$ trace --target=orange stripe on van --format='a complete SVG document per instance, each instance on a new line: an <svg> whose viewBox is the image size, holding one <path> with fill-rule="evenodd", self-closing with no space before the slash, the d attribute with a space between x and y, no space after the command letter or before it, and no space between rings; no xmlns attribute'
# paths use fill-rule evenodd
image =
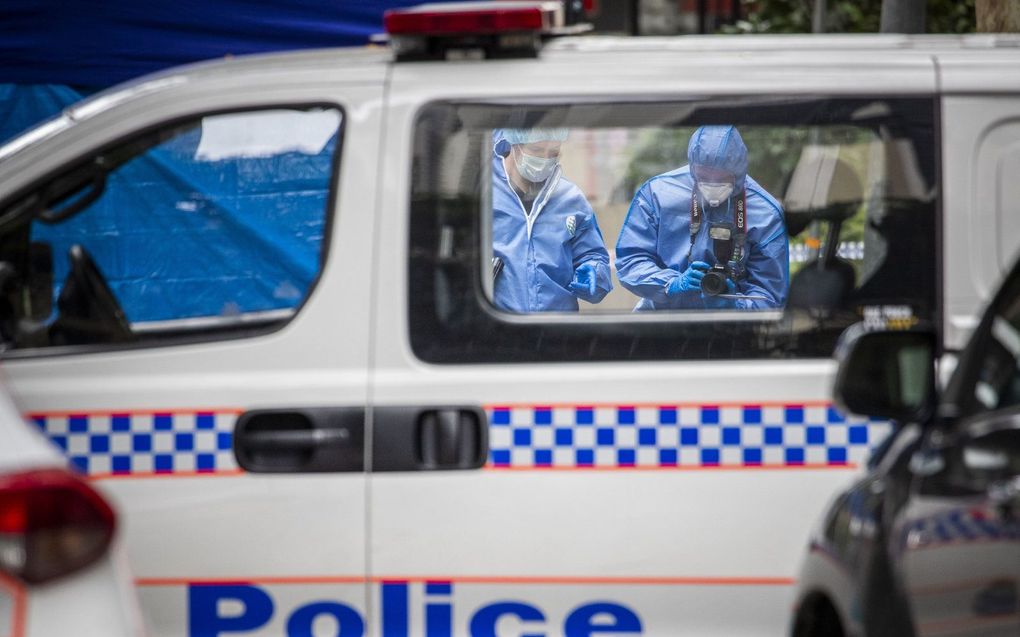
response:
<svg viewBox="0 0 1020 637"><path fill-rule="evenodd" d="M187 586L192 585L201 586L259 584L363 584L368 582L366 576L274 576L207 578L189 578L185 577L167 578L137 578L135 582L137 586L155 587L166 586Z"/></svg>
<svg viewBox="0 0 1020 637"><path fill-rule="evenodd" d="M163 479L168 478L202 478L235 477L249 474L241 469L231 469L229 470L195 471L181 472L156 472L134 473L113 473L91 474L83 477L88 480L92 481L111 480Z"/></svg>
<svg viewBox="0 0 1020 637"><path fill-rule="evenodd" d="M822 463L773 465L765 464L729 465L722 464L714 465L641 465L575 466L500 466L489 463L482 468L487 471L498 472L640 472L678 472L701 471L769 471L810 470L855 470L860 467L855 463L829 464Z"/></svg>
<svg viewBox="0 0 1020 637"><path fill-rule="evenodd" d="M621 576L493 576L477 575L419 576L379 576L371 578L373 582L451 582L463 584L485 584L508 585L520 584L537 585L648 585L692 586L789 586L797 583L794 578L782 577L691 576L687 577L663 577L647 576L643 577Z"/></svg>
<svg viewBox="0 0 1020 637"><path fill-rule="evenodd" d="M49 410L30 412L23 414L26 419L67 417L78 416L104 416L127 415L135 416L164 414L171 415L216 414L239 415L248 410L236 407L204 407L200 408L191 408L135 409L131 408L105 409Z"/></svg>
<svg viewBox="0 0 1020 637"><path fill-rule="evenodd" d="M633 576L549 576L527 575L514 576L476 575L382 575L369 578L357 576L264 576L228 578L136 578L136 585L149 587L170 586L206 586L256 584L269 585L336 584L386 583L397 582L450 582L466 584L521 585L639 585L694 586L793 586L797 580L789 577L735 576L687 576L683 577Z"/></svg>
<svg viewBox="0 0 1020 637"><path fill-rule="evenodd" d="M626 403L612 402L590 403L493 403L483 405L483 409L489 410L502 409L592 409L607 408L616 409L663 408L667 409L698 408L771 408L801 407L805 408L833 406L831 401L819 400L800 401L796 400L786 400L784 401L698 402L677 403L665 402L643 403Z"/></svg>

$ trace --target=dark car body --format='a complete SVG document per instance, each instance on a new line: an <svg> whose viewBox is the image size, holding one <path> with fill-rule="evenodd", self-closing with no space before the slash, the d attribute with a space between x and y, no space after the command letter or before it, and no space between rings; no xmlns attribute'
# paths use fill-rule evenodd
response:
<svg viewBox="0 0 1020 637"><path fill-rule="evenodd" d="M893 417L901 423L872 457L863 476L833 501L811 538L800 576L791 632L796 637L823 635L884 636L1020 636L1020 263L1014 267L981 320L944 391L934 389L935 345L927 349L925 379L901 373L906 343L916 332L849 332L841 349L840 371L835 390L837 401L871 417ZM912 393L926 397L907 406L890 398ZM936 335L922 332L919 337L937 343ZM857 354L870 347L866 362Z"/></svg>

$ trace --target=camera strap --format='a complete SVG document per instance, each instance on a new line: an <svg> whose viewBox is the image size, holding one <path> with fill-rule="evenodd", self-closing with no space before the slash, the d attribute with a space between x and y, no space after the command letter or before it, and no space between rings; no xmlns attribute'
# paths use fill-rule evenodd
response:
<svg viewBox="0 0 1020 637"><path fill-rule="evenodd" d="M729 198L733 203L733 229L720 226L709 228L710 236L713 242L713 252L717 263L725 265L732 262L741 270L733 274L738 277L743 275L743 260L746 247L746 190L742 190L739 196ZM688 261L690 261L695 241L704 220L704 214L700 202L696 183L692 191L690 211L690 241Z"/></svg>

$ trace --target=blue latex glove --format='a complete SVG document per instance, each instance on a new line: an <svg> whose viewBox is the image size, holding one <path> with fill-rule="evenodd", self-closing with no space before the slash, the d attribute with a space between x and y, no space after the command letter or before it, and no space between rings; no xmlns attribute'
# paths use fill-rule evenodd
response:
<svg viewBox="0 0 1020 637"><path fill-rule="evenodd" d="M571 292L582 298L591 298L595 296L596 292L596 267L591 263L584 263L576 269L573 279L568 286Z"/></svg>
<svg viewBox="0 0 1020 637"><path fill-rule="evenodd" d="M736 308L736 299L722 298L719 296L711 296L703 294L702 295L706 308L715 309L719 309ZM736 286L732 280L726 279L727 288L726 295L731 295L736 293Z"/></svg>
<svg viewBox="0 0 1020 637"><path fill-rule="evenodd" d="M700 291L701 282L705 274L710 268L709 264L701 261L693 261L684 272L670 282L666 290L667 296L675 296L679 294L687 292Z"/></svg>

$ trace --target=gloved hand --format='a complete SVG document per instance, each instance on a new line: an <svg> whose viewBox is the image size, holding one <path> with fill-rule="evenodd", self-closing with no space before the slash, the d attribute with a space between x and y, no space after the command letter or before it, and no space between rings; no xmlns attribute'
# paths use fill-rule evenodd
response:
<svg viewBox="0 0 1020 637"><path fill-rule="evenodd" d="M709 264L702 261L693 261L684 272L670 282L666 290L667 296L675 296L685 292L700 291L701 282L705 274L710 268Z"/></svg>
<svg viewBox="0 0 1020 637"><path fill-rule="evenodd" d="M580 297L585 298L590 298L595 296L596 290L596 278L597 274L595 265L591 263L584 263L576 269L573 279L568 286L571 292Z"/></svg>
<svg viewBox="0 0 1020 637"><path fill-rule="evenodd" d="M720 298L720 296L712 296L702 293L702 297L704 301L706 308L715 309L720 309L737 308L736 299L726 298ZM731 295L736 293L736 286L732 280L728 279L726 281L727 286L726 295Z"/></svg>

